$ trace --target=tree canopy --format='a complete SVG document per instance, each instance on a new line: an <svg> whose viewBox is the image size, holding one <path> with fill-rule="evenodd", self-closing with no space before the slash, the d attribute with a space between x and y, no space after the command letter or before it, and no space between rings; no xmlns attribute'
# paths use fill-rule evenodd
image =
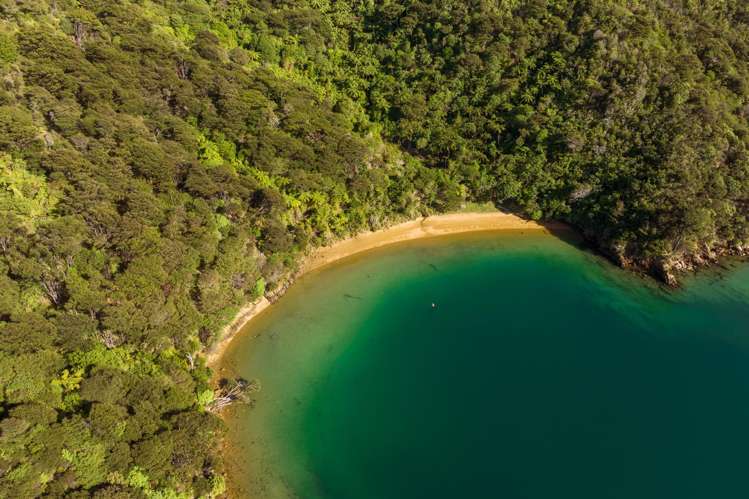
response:
<svg viewBox="0 0 749 499"><path fill-rule="evenodd" d="M469 201L489 202L532 218L566 220L621 263L656 271L749 247L749 6L743 2L671 0L394 0L383 2L352 0L0 0L0 469L0 497L216 497L224 491L223 468L217 445L223 428L214 413L210 371L199 356L244 303L277 290L309 247L415 216L452 210Z"/></svg>

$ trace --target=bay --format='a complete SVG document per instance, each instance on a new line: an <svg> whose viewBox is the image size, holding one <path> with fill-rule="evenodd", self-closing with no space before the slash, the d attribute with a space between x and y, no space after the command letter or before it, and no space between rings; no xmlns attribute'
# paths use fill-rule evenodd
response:
<svg viewBox="0 0 749 499"><path fill-rule="evenodd" d="M301 278L281 300L251 323L226 352L220 373L259 380L262 387L252 407L236 407L227 415L230 489L234 497L347 499L500 497L515 498L749 498L749 269L745 266L721 273L704 273L688 280L683 289L672 291L621 270L574 244L547 234L506 232L431 239L397 245L359 255Z"/></svg>

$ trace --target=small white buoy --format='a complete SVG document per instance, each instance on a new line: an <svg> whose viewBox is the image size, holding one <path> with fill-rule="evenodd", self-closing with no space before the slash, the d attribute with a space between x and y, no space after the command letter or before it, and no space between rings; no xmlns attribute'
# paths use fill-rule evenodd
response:
<svg viewBox="0 0 749 499"><path fill-rule="evenodd" d="M432 308L436 308L436 304L434 303L432 303Z"/></svg>

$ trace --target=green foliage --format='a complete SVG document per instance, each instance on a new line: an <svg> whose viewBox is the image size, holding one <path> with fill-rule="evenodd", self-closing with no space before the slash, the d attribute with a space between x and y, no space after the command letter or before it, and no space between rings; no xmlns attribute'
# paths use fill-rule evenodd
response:
<svg viewBox="0 0 749 499"><path fill-rule="evenodd" d="M653 2L610 0L509 1L397 0L386 2L309 1L41 1L0 3L0 295L0 491L9 497L74 496L96 491L97 497L215 497L224 491L222 462L217 453L221 424L205 407L211 402L210 371L195 353L209 345L242 304L279 288L309 247L406 218L469 206L502 206L536 219L557 218L572 222L608 253L643 267L712 250L733 251L749 243L749 106L749 8L742 2Z"/></svg>
<svg viewBox="0 0 749 499"><path fill-rule="evenodd" d="M0 151L12 152L21 155L28 156L29 154L38 150L39 140L39 129L35 124L29 111L16 106L0 106ZM4 175L9 175L12 166L7 154L3 154L3 165Z"/></svg>
<svg viewBox="0 0 749 499"><path fill-rule="evenodd" d="M52 387L50 381L52 374L61 364L61 360L58 354L51 351L44 350L37 352L11 356L0 353L0 400L8 404L14 404L26 402L42 401L54 406L57 402L59 396Z"/></svg>
<svg viewBox="0 0 749 499"><path fill-rule="evenodd" d="M360 91L348 94L366 107L371 117L382 124L387 137L417 153L429 167L444 168L479 201L487 199L524 212L532 218L563 218L576 225L608 252L646 266L652 261L686 257L712 247L736 250L746 242L747 150L746 103L749 68L746 57L747 6L708 1L709 6L616 1L506 2L499 7L486 2L422 1L355 4L354 11L364 19L362 28L349 30L354 54L341 71L331 70L329 78L343 77ZM720 205L722 216L716 216L715 206Z"/></svg>
<svg viewBox="0 0 749 499"><path fill-rule="evenodd" d="M50 193L49 187L44 176L33 174L27 170L22 160L13 160L10 155L0 155L0 212L17 218L29 231L33 231L37 225L49 214L57 202L57 198Z"/></svg>
<svg viewBox="0 0 749 499"><path fill-rule="evenodd" d="M69 354L68 359L69 365L73 366L77 369L83 369L89 367L99 367L123 370L127 370L134 364L130 349L124 348L107 348L103 345L97 343L92 350L84 351L76 351Z"/></svg>
<svg viewBox="0 0 749 499"><path fill-rule="evenodd" d="M82 442L75 448L72 449L62 448L62 456L64 460L69 462L76 476L78 482L82 487L87 488L100 483L105 479L104 472L105 448L103 444L96 444L89 442Z"/></svg>
<svg viewBox="0 0 749 499"><path fill-rule="evenodd" d="M53 385L60 386L64 392L69 392L75 390L79 387L84 375L84 370L79 367L72 372L68 369L64 369L59 377L52 380Z"/></svg>
<svg viewBox="0 0 749 499"><path fill-rule="evenodd" d="M210 389L206 389L198 393L197 398L197 404L200 408L204 409L213 401L214 397L214 391Z"/></svg>
<svg viewBox="0 0 749 499"><path fill-rule="evenodd" d="M186 499L191 497L189 494L181 493L169 488L163 488L154 490L151 486L148 475L140 468L136 466L129 471L126 478L123 479L115 476L113 480L121 482L128 485L134 489L141 490L147 499Z"/></svg>
<svg viewBox="0 0 749 499"><path fill-rule="evenodd" d="M200 161L207 167L217 167L223 165L224 161L217 144L211 141L202 133L198 135L198 152Z"/></svg>
<svg viewBox="0 0 749 499"><path fill-rule="evenodd" d="M11 34L0 31L0 63L12 63L16 61L18 56L18 48L13 36Z"/></svg>
<svg viewBox="0 0 749 499"><path fill-rule="evenodd" d="M254 292L254 296L259 297L263 296L265 293L266 287L266 283L265 281L262 277L256 281Z"/></svg>

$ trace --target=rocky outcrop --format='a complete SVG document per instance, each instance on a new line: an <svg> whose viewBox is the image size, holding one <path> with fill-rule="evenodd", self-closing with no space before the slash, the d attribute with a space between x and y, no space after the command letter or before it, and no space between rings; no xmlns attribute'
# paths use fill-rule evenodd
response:
<svg viewBox="0 0 749 499"><path fill-rule="evenodd" d="M719 265L721 261L730 258L749 258L749 244L717 242L710 245L706 244L696 251L690 252L682 252L664 257L647 257L629 253L624 245L617 246L603 243L598 235L589 231L583 231L583 236L601 253L623 269L648 275L673 288L680 286L680 280L685 274L713 266Z"/></svg>
<svg viewBox="0 0 749 499"><path fill-rule="evenodd" d="M659 275L663 281L670 286L675 287L679 286L679 277L683 274L719 264L721 260L731 257L749 257L749 246L743 245L729 245L725 244L711 247L706 246L700 251L692 253L669 257L661 262L658 267Z"/></svg>

